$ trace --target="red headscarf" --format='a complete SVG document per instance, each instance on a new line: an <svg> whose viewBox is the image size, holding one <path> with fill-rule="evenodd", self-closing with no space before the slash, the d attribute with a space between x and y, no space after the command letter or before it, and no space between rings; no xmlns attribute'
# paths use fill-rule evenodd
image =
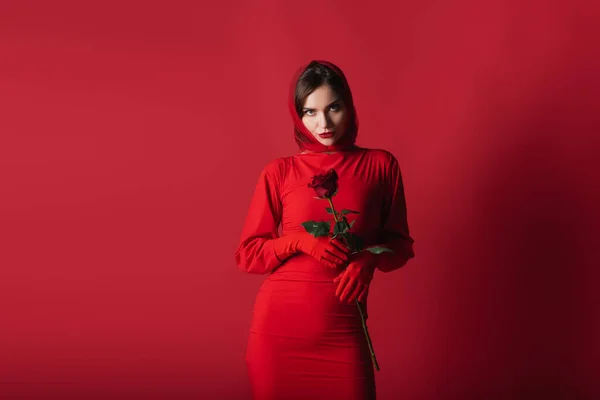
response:
<svg viewBox="0 0 600 400"><path fill-rule="evenodd" d="M297 113L295 105L295 90L299 78L308 65L306 65L299 69L292 81L290 92L288 105L294 124L294 138L300 149L316 152L335 151L353 148L355 145L356 138L358 131L358 119L352 98L352 95L346 78L341 69L329 61L315 60L320 63L327 66L332 69L340 76L347 91L349 100L351 104L344 104L349 114L348 127L339 140L330 146L326 146L320 143L306 128Z"/></svg>

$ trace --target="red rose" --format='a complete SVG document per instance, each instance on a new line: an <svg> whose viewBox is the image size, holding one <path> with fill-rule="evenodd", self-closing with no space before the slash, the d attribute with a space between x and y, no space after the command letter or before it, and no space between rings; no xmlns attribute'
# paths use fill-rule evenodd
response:
<svg viewBox="0 0 600 400"><path fill-rule="evenodd" d="M308 187L314 189L317 196L322 199L331 198L337 192L338 188L338 175L334 169L331 169L325 173L313 176L312 178L312 182L308 184Z"/></svg>

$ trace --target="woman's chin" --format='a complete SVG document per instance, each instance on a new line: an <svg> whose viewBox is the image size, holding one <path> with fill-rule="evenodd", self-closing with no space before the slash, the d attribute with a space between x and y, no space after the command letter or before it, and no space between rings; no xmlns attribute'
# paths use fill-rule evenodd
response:
<svg viewBox="0 0 600 400"><path fill-rule="evenodd" d="M325 146L331 146L335 144L335 140L331 139L322 139L318 141Z"/></svg>
<svg viewBox="0 0 600 400"><path fill-rule="evenodd" d="M317 136L316 138L318 142L325 146L331 146L335 144L337 140L338 139L334 137L330 138L322 138Z"/></svg>

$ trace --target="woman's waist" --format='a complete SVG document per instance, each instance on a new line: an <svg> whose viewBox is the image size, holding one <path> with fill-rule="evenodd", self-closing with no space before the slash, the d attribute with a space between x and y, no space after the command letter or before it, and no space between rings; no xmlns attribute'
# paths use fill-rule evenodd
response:
<svg viewBox="0 0 600 400"><path fill-rule="evenodd" d="M334 282L334 278L344 271L344 267L332 268L323 265L312 257L300 255L289 259L281 266L270 274L262 283L256 301L262 305L273 304L285 311L287 307L299 307L300 310L308 307L321 312L331 312L349 315L356 315L356 302L349 303L346 301L342 302L335 293L339 284ZM366 307L366 298L363 306Z"/></svg>
<svg viewBox="0 0 600 400"><path fill-rule="evenodd" d="M298 253L287 259L277 268L269 274L267 281L302 281L313 282L332 283L334 278L343 271L344 267L331 268L323 264L311 256L302 253Z"/></svg>
<svg viewBox="0 0 600 400"><path fill-rule="evenodd" d="M355 335L362 327L359 313L356 303L341 302L339 297L334 294L338 285L331 280L327 282L315 280L314 276L304 280L300 279L301 271L292 274L288 273L273 280L273 274L262 284L255 300L251 331L258 333L267 333L285 336L312 337L334 336ZM363 310L367 311L367 305L363 302ZM292 279L286 280L286 275L292 275Z"/></svg>

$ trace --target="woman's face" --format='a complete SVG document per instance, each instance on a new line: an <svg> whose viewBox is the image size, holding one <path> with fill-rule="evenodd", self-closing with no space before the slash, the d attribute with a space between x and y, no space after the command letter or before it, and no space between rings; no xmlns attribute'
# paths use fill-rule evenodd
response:
<svg viewBox="0 0 600 400"><path fill-rule="evenodd" d="M304 125L319 142L326 146L330 146L337 142L343 135L347 126L347 111L340 96L327 85L322 85L313 91L306 99L302 111L302 121Z"/></svg>

